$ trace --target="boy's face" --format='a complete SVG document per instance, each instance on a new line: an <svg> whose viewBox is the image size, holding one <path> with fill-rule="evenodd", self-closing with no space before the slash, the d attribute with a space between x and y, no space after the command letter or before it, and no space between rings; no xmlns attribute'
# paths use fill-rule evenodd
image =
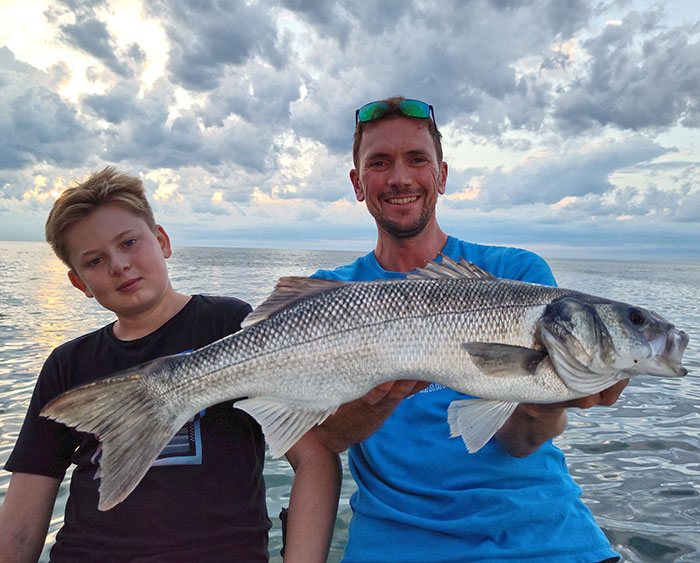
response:
<svg viewBox="0 0 700 563"><path fill-rule="evenodd" d="M72 268L68 274L71 283L88 297L94 297L103 307L116 313L118 317L138 315L149 311L161 303L166 296L170 286L165 259L171 255L170 241L163 228L158 225L155 234L148 226L145 221L119 205L109 204L99 208L69 229L65 235Z"/></svg>

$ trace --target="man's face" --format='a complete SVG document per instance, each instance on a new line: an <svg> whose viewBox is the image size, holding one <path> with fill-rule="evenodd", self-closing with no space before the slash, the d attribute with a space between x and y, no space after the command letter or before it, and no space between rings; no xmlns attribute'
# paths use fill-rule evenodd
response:
<svg viewBox="0 0 700 563"><path fill-rule="evenodd" d="M434 217L438 194L444 194L448 166L443 162L438 164L434 142L427 127L427 121L407 118L394 118L366 124L358 154L359 168L351 171L350 176L358 201L365 201L368 209L381 229L397 238L408 238L418 235Z"/></svg>
<svg viewBox="0 0 700 563"><path fill-rule="evenodd" d="M100 304L118 315L132 316L146 312L159 304L166 294L169 287L169 280L165 260L171 253L169 240L164 230L158 225L156 232L150 229L144 220L118 205L108 204L97 209L67 231L66 238L72 269L68 274L71 283L89 297L95 297Z"/></svg>

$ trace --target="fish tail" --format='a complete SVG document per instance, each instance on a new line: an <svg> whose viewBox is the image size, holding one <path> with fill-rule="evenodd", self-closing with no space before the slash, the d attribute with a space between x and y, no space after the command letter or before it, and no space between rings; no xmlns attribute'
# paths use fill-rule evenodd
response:
<svg viewBox="0 0 700 563"><path fill-rule="evenodd" d="M163 400L163 385L167 383L164 374L175 357L166 357L130 370L122 375L96 381L70 390L56 397L42 409L41 415L75 428L80 431L95 434L101 443L99 501L98 508L102 511L108 510L125 499L137 485L172 437L190 416L188 409L174 408Z"/></svg>

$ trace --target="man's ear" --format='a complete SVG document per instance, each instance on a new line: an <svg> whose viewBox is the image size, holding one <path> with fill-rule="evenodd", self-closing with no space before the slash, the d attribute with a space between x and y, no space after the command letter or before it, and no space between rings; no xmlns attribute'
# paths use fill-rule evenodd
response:
<svg viewBox="0 0 700 563"><path fill-rule="evenodd" d="M356 169L351 169L349 174L355 193L357 201L361 202L365 200L365 196L364 191L360 182L359 174Z"/></svg>
<svg viewBox="0 0 700 563"><path fill-rule="evenodd" d="M172 254L172 250L170 240L168 235L164 229L161 225L156 225L155 235L158 241L164 256L167 260Z"/></svg>
<svg viewBox="0 0 700 563"><path fill-rule="evenodd" d="M67 274L70 281L73 286L78 289L82 292L89 298L93 298L94 296L89 289L84 283L80 277L73 270L69 270Z"/></svg>
<svg viewBox="0 0 700 563"><path fill-rule="evenodd" d="M440 194L444 194L446 190L446 184L448 169L447 163L443 161L440 164L439 168L440 170L438 178L438 191Z"/></svg>

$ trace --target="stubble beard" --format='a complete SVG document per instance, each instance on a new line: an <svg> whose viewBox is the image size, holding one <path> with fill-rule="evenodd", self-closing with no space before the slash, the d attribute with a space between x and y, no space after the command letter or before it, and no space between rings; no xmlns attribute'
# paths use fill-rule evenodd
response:
<svg viewBox="0 0 700 563"><path fill-rule="evenodd" d="M422 232L430 221L434 207L430 209L423 208L419 217L412 225L406 226L394 221L388 219L381 213L372 214L379 228L383 230L396 239L405 239L414 237Z"/></svg>

